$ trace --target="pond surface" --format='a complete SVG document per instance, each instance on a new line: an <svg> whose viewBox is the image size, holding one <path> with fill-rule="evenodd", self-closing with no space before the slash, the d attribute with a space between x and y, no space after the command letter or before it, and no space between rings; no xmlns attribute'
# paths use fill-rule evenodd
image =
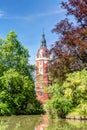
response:
<svg viewBox="0 0 87 130"><path fill-rule="evenodd" d="M50 119L48 120L46 116L34 116L36 115L32 116L31 115L29 116L15 116L7 117L3 116L5 117L0 117L0 130L87 130L87 121L70 120L50 120Z"/></svg>

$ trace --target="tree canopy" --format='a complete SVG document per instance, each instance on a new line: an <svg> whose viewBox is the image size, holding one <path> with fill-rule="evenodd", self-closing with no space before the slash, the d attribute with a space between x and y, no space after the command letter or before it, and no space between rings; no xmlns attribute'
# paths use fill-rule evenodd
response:
<svg viewBox="0 0 87 130"><path fill-rule="evenodd" d="M75 25L74 22L69 22L71 21L67 18L66 18L58 23L52 31L53 32L54 32L58 35L58 39L52 47L50 51L51 57L51 61L49 66L51 73L55 78L58 77L60 81L64 80L65 78L66 73L68 73L72 72L76 70L80 70L84 68L87 68L87 4L86 0L68 0L67 2L63 2L61 3L61 7L64 9L66 9L67 13L66 15L72 15L75 19Z"/></svg>
<svg viewBox="0 0 87 130"><path fill-rule="evenodd" d="M53 85L51 85L48 89L48 93L51 93L51 100L48 101L48 103L47 108L50 115L54 117L56 116L64 118L71 112L76 112L81 116L87 117L87 108L86 110L87 106L87 70L81 70L83 71L79 71L68 74L66 80L62 83L54 82Z"/></svg>
<svg viewBox="0 0 87 130"><path fill-rule="evenodd" d="M36 100L35 88L33 79L32 74L34 66L30 65L29 60L29 54L28 49L23 46L17 39L17 34L13 31L11 31L7 36L5 40L1 39L0 40L0 115L4 115L9 114L9 115L14 114L24 114L39 113L43 112L42 106L40 102Z"/></svg>
<svg viewBox="0 0 87 130"><path fill-rule="evenodd" d="M49 64L50 76L52 81L52 85L48 88L48 91L51 96L51 100L48 101L47 109L52 116L56 115L60 117L65 118L67 114L68 114L71 112L77 112L81 115L78 117L82 116L86 116L87 118L87 110L84 108L87 108L87 61L87 0L67 0L66 2L62 2L61 5L62 8L66 10L67 14L65 15L68 17L56 24L52 32L55 32L57 35L57 41L52 46L50 50L51 59ZM75 18L75 23L70 21L68 16L70 16L70 15Z"/></svg>

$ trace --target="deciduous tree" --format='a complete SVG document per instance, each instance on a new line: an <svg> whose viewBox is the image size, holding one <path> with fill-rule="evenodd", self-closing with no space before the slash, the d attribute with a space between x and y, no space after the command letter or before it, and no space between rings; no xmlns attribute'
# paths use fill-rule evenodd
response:
<svg viewBox="0 0 87 130"><path fill-rule="evenodd" d="M33 79L32 74L34 66L30 65L29 62L29 54L28 49L27 49L17 40L17 36L15 32L13 31L11 31L7 36L5 40L1 39L0 40L0 115L13 114L31 114L42 113L43 111L41 103L36 99L35 88Z"/></svg>
<svg viewBox="0 0 87 130"><path fill-rule="evenodd" d="M75 25L74 22L71 22L66 18L58 23L52 31L56 33L58 35L58 39L52 47L50 51L51 55L51 61L49 65L49 66L51 73L51 74L54 78L58 78L58 80L63 81L65 79L66 75L66 73L72 72L76 70L80 70L87 67L87 4L86 0L68 0L67 2L63 2L61 3L62 7L63 8L67 10L67 15L71 15L75 17L76 23Z"/></svg>

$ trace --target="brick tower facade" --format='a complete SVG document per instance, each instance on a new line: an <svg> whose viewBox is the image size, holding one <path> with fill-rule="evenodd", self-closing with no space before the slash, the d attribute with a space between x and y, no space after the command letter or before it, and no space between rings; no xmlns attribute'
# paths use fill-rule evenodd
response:
<svg viewBox="0 0 87 130"><path fill-rule="evenodd" d="M46 94L45 88L47 88L48 87L50 82L49 83L48 70L49 55L49 50L47 49L45 35L43 32L42 36L41 45L37 53L36 60L36 68L37 66L36 75L36 81L35 85L37 98L39 100L43 103L45 103L43 102L49 98L47 92Z"/></svg>

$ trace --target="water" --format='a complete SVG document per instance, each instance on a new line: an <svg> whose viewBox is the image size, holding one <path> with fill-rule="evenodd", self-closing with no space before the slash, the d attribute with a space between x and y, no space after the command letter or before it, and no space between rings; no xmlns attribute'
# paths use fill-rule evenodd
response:
<svg viewBox="0 0 87 130"><path fill-rule="evenodd" d="M87 130L87 121L70 120L53 120L49 119L49 121L46 116L13 116L9 117L0 117L0 130Z"/></svg>

